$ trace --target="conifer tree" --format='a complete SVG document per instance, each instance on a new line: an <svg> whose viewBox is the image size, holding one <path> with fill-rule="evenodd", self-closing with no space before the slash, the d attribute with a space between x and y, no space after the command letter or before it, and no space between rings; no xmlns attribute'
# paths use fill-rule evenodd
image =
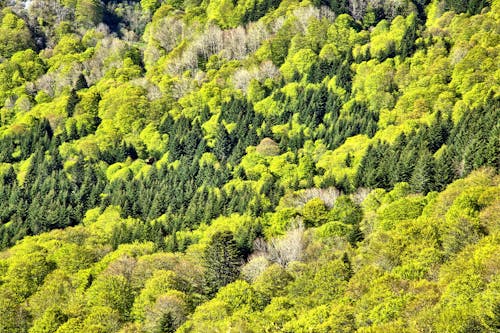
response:
<svg viewBox="0 0 500 333"><path fill-rule="evenodd" d="M204 252L203 257L206 269L205 278L210 293L214 293L220 288L233 281L238 277L242 258L240 254L235 240L232 233L228 231L221 232L218 232L212 236L211 240Z"/></svg>
<svg viewBox="0 0 500 333"><path fill-rule="evenodd" d="M411 15L410 18L410 23L408 27L406 28L405 32L401 41L400 48L399 52L402 58L403 59L404 59L410 56L414 50L415 45L414 47L415 40L417 36L417 24L416 20L415 15Z"/></svg>
<svg viewBox="0 0 500 333"><path fill-rule="evenodd" d="M230 154L232 150L232 140L227 131L222 123L219 123L216 134L216 140L214 148L214 153L220 161L226 161Z"/></svg>
<svg viewBox="0 0 500 333"><path fill-rule="evenodd" d="M425 194L435 189L434 181L435 173L435 162L433 157L427 149L422 149L419 155L420 155L410 180L410 185L413 191Z"/></svg>

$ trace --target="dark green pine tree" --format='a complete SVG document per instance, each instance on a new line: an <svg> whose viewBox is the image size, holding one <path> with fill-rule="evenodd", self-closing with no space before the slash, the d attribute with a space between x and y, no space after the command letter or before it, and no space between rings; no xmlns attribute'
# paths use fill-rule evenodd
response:
<svg viewBox="0 0 500 333"><path fill-rule="evenodd" d="M444 120L440 111L438 111L435 119L431 125L426 132L427 141L427 145L432 154L435 152L445 143L448 138L452 125L450 117Z"/></svg>
<svg viewBox="0 0 500 333"><path fill-rule="evenodd" d="M177 324L176 323L173 317L171 312L166 312L168 313L163 314L161 318L160 319L158 328L153 332L158 333L174 333L179 325Z"/></svg>
<svg viewBox="0 0 500 333"><path fill-rule="evenodd" d="M163 229L160 223L154 223L151 231L152 233L152 241L154 242L156 251L164 251L166 248L165 237Z"/></svg>
<svg viewBox="0 0 500 333"><path fill-rule="evenodd" d="M354 275L354 271L352 267L351 261L347 252L344 252L341 258L342 262L345 264L348 271L348 276L349 278L353 276L351 275Z"/></svg>
<svg viewBox="0 0 500 333"><path fill-rule="evenodd" d="M399 53L400 53L402 59L404 59L408 57L413 53L415 45L415 41L417 36L417 24L415 16L412 16L412 18L410 24L405 31L405 32L401 41Z"/></svg>
<svg viewBox="0 0 500 333"><path fill-rule="evenodd" d="M74 90L78 91L79 90L88 88L88 84L86 78L85 80L85 76L81 73L80 73L76 81L75 82L74 86Z"/></svg>
<svg viewBox="0 0 500 333"><path fill-rule="evenodd" d="M71 89L68 99L66 107L66 112L68 117L71 117L73 114L76 106L80 100L79 96L77 94L75 89Z"/></svg>
<svg viewBox="0 0 500 333"><path fill-rule="evenodd" d="M487 144L485 148L485 153L486 165L493 167L499 172L500 170L500 123L497 123L491 132Z"/></svg>
<svg viewBox="0 0 500 333"><path fill-rule="evenodd" d="M343 193L351 193L352 191L352 186L350 181L346 174L337 182L339 183L336 184L339 190Z"/></svg>
<svg viewBox="0 0 500 333"><path fill-rule="evenodd" d="M213 149L215 156L221 161L226 161L232 151L233 145L231 138L225 127L222 123L219 123L216 134L216 140L215 145Z"/></svg>
<svg viewBox="0 0 500 333"><path fill-rule="evenodd" d="M349 1L345 0L322 0L319 2L323 5L330 7L335 14L338 15L345 13L349 13Z"/></svg>
<svg viewBox="0 0 500 333"><path fill-rule="evenodd" d="M387 188L389 183L386 164L382 162L388 159L385 154L388 150L388 145L380 142L375 145L370 145L362 159L355 178L354 183L355 187L383 188Z"/></svg>
<svg viewBox="0 0 500 333"><path fill-rule="evenodd" d="M15 146L14 141L10 136L4 136L0 141L0 162L9 163L13 162L14 160L13 156L11 155L13 154L15 150Z"/></svg>
<svg viewBox="0 0 500 333"><path fill-rule="evenodd" d="M409 182L410 179L418 159L419 148L415 145L417 144L411 140L407 143L405 138L402 138L402 140L396 143L395 147L399 152L399 159L397 164L394 168L394 173L393 177L394 183L401 182ZM413 131L408 137L411 137L415 135Z"/></svg>
<svg viewBox="0 0 500 333"><path fill-rule="evenodd" d="M425 194L435 189L435 162L433 157L428 150L424 148L420 151L419 158L415 166L412 176L410 180L410 185L413 191Z"/></svg>
<svg viewBox="0 0 500 333"><path fill-rule="evenodd" d="M230 231L224 231L222 232L217 232L212 238L205 250L203 256L206 271L205 275L208 292L212 294L216 292L220 288L236 280L239 274L242 261L242 257L239 252L238 247L233 235Z"/></svg>
<svg viewBox="0 0 500 333"><path fill-rule="evenodd" d="M172 236L168 237L168 241L166 242L165 243L165 251L170 252L175 252L179 250L179 245L177 237L177 232L178 231L174 230L171 235Z"/></svg>
<svg viewBox="0 0 500 333"><path fill-rule="evenodd" d="M440 156L436 159L435 178L434 176L435 182L435 186L437 191L441 191L449 184L454 180L455 174L454 162L452 150L448 147L445 147Z"/></svg>
<svg viewBox="0 0 500 333"><path fill-rule="evenodd" d="M4 185L2 187L10 186L15 184L17 182L16 173L12 165L9 165L9 167L7 169L0 178L0 184Z"/></svg>
<svg viewBox="0 0 500 333"><path fill-rule="evenodd" d="M454 11L457 13L462 13L466 12L469 14L474 15L480 13L483 8L488 5L489 2L486 0L445 0L444 3L445 10L450 11Z"/></svg>
<svg viewBox="0 0 500 333"><path fill-rule="evenodd" d="M344 89L349 92L351 91L352 81L352 77L353 73L350 67L350 65L353 61L352 53L350 51L346 56L344 61L343 62L339 67L336 74L337 74L336 84Z"/></svg>

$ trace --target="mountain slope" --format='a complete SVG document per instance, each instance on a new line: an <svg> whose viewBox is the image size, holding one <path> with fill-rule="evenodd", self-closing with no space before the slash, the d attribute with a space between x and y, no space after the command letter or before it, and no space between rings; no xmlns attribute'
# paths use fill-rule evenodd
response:
<svg viewBox="0 0 500 333"><path fill-rule="evenodd" d="M0 100L0 205L0 332L122 332L221 331L371 331L493 331L498 328L498 264L493 253L498 250L498 171L500 167L499 26L498 2L457 1L409 2L210 1L122 2L36 0L28 3L0 2Z"/></svg>

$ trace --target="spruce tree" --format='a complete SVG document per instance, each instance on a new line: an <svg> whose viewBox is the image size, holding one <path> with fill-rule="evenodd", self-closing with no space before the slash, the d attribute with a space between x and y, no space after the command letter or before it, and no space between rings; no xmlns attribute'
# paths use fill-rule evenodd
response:
<svg viewBox="0 0 500 333"><path fill-rule="evenodd" d="M210 242L206 248L203 255L204 262L206 269L205 277L209 293L214 293L220 288L236 280L239 274L242 258L233 235L229 230L215 233Z"/></svg>
<svg viewBox="0 0 500 333"><path fill-rule="evenodd" d="M232 141L225 127L222 123L219 123L216 134L216 140L214 148L213 148L215 156L221 161L226 161L230 154L232 150Z"/></svg>
<svg viewBox="0 0 500 333"><path fill-rule="evenodd" d="M425 194L435 189L434 181L435 173L435 162L433 157L427 149L422 149L419 155L420 155L410 180L410 185L413 191Z"/></svg>
<svg viewBox="0 0 500 333"><path fill-rule="evenodd" d="M416 31L417 33L417 24L416 19L414 15L411 16L411 21L409 25L406 29L402 39L401 41L399 53L400 53L402 59L404 59L408 57L413 53L414 49L415 40L417 36Z"/></svg>

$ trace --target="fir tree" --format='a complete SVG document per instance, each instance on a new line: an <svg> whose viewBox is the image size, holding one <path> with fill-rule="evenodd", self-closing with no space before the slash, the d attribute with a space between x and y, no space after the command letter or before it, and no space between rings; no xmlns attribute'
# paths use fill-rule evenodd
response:
<svg viewBox="0 0 500 333"><path fill-rule="evenodd" d="M421 150L419 158L415 166L412 176L410 180L410 185L413 191L425 194L435 189L434 181L435 173L435 162L433 157L427 149Z"/></svg>
<svg viewBox="0 0 500 333"><path fill-rule="evenodd" d="M238 276L242 259L232 233L228 231L221 232L218 232L212 236L211 240L205 249L203 257L206 269L205 278L210 293L214 293L221 287L234 281Z"/></svg>

